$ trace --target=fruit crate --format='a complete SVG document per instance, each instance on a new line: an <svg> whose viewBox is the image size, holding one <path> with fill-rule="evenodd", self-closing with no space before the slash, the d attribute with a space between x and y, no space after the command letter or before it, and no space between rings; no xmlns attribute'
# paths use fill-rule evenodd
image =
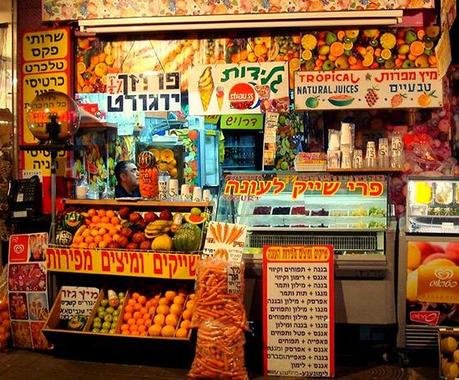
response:
<svg viewBox="0 0 459 380"><path fill-rule="evenodd" d="M439 379L445 380L450 379L455 379L459 378L459 328L438 328L439 368Z"/></svg>
<svg viewBox="0 0 459 380"><path fill-rule="evenodd" d="M64 325L66 322L60 319L62 293L62 289L60 289L46 321L43 330L44 335L49 339L53 337L62 333L69 334L76 334L78 335L83 334L87 331L87 327L90 319L90 314L86 319L85 323L82 329L76 330L67 329ZM99 304L103 296L103 292L100 292L95 305Z"/></svg>
<svg viewBox="0 0 459 380"><path fill-rule="evenodd" d="M119 298L120 292L116 293L117 298L118 296L119 303L116 307L110 306L109 290L103 289L100 292L98 299L90 315L83 331L93 334L100 334L113 335L118 333L120 328L121 322L121 317L128 293L129 292L123 292L124 297L121 299ZM103 319L101 322L101 327L95 327L99 330L103 329L103 322L110 322L111 326L110 330L106 332L94 331L94 323L97 317ZM117 320L114 323L112 318L110 321L104 319L107 314L111 314L113 319L115 311L115 310L119 312L115 314L119 316ZM113 311L107 313L107 309L109 309L109 307L113 307ZM100 315L102 311L101 308L104 309L103 316ZM109 332L111 329L115 330L111 333ZM104 300L108 301L105 305Z"/></svg>

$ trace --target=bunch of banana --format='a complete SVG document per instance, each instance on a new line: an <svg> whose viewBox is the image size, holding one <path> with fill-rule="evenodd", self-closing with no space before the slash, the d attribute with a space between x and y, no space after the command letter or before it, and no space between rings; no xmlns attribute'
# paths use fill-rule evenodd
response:
<svg viewBox="0 0 459 380"><path fill-rule="evenodd" d="M151 239L161 234L164 234L169 232L172 224L172 221L162 220L157 220L153 222L150 222L146 227L144 233L145 231L145 236L150 239Z"/></svg>

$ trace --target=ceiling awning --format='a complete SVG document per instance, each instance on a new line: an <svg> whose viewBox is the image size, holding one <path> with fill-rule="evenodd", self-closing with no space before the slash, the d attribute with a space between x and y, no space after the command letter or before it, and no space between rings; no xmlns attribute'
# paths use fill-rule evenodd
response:
<svg viewBox="0 0 459 380"><path fill-rule="evenodd" d="M403 15L403 10L374 10L372 11L340 11L262 14L238 14L191 16L167 16L161 17L127 18L81 20L77 21L81 32L94 33L99 34L174 31L183 31L245 29L299 28L318 27L341 27L384 26L396 25L402 23Z"/></svg>

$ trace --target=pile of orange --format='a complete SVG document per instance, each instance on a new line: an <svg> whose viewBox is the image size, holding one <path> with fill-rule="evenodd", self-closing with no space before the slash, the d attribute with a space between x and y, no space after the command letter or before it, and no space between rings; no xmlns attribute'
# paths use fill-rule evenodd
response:
<svg viewBox="0 0 459 380"><path fill-rule="evenodd" d="M133 292L123 309L123 322L121 326L121 335L143 336L147 336L152 324L152 319L161 297L158 295L148 299L147 297L137 292Z"/></svg>
<svg viewBox="0 0 459 380"><path fill-rule="evenodd" d="M89 209L85 215L84 225L80 227L73 237L73 241L71 247L76 248L107 248L112 241L119 241L122 237L120 233L122 227L120 218L116 215L115 211L102 209Z"/></svg>
<svg viewBox="0 0 459 380"><path fill-rule="evenodd" d="M159 303L156 309L152 324L148 330L148 334L152 336L172 337L183 338L187 338L190 326L191 311L186 308L185 302L187 298L186 294L182 291L176 292L172 290L169 290L165 292L164 296L159 299ZM179 322L181 319L180 325L179 327Z"/></svg>
<svg viewBox="0 0 459 380"><path fill-rule="evenodd" d="M5 349L10 336L10 319L8 309L8 304L7 300L4 300L0 299L0 350Z"/></svg>

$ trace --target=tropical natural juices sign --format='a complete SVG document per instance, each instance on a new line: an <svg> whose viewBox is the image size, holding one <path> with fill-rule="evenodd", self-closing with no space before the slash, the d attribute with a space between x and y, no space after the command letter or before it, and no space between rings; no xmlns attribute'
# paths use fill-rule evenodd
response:
<svg viewBox="0 0 459 380"><path fill-rule="evenodd" d="M403 108L419 107L430 108L442 106L442 82L437 69L427 69L381 70L341 71L328 71L319 72L311 71L295 73L295 109L302 110L352 109Z"/></svg>
<svg viewBox="0 0 459 380"><path fill-rule="evenodd" d="M189 94L190 114L197 115L241 114L267 112L287 112L289 107L288 84L288 67L286 62L266 62L240 65L236 64L206 65L197 65L192 68L189 77Z"/></svg>

